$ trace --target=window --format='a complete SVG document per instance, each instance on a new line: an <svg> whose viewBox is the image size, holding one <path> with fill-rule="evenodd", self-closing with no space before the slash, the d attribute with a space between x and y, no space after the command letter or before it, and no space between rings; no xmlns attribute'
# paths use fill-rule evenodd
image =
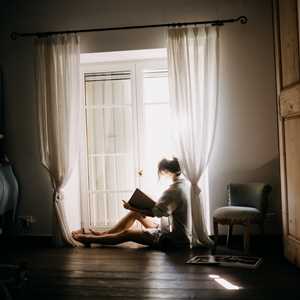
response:
<svg viewBox="0 0 300 300"><path fill-rule="evenodd" d="M81 203L82 227L96 227L100 229L108 228L115 224L120 217L126 213L122 205L122 199L128 199L137 186L155 199L168 184L158 180L157 171L157 163L161 158L173 155L172 126L170 118L168 83L168 74L165 48L156 50L145 50L98 54L82 54L82 96L84 128L84 133L82 139L81 164ZM208 176L206 171L200 182L202 191L206 199L208 199ZM209 210L208 200L204 203L205 217L208 222ZM100 58L101 63L94 61ZM210 225L208 229L210 233Z"/></svg>
<svg viewBox="0 0 300 300"><path fill-rule="evenodd" d="M137 186L153 197L157 197L162 187L159 185L157 173L157 162L163 157L170 155L172 150L171 124L170 120L168 86L168 75L165 59L143 60L106 63L98 63L82 65L83 97L83 115L85 127L85 132L83 140L83 152L82 157L85 176L82 195L83 202L83 227L94 226L100 228L111 227L126 212L122 205L122 199L128 199Z"/></svg>

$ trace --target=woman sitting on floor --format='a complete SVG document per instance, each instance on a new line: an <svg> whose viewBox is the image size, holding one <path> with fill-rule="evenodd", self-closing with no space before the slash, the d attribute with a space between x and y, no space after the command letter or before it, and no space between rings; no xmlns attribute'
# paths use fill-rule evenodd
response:
<svg viewBox="0 0 300 300"><path fill-rule="evenodd" d="M171 178L172 183L164 192L152 209L142 210L133 207L125 201L123 207L131 211L124 217L110 230L103 232L92 230L87 234L80 231L74 231L73 234L74 239L84 244L89 244L94 243L106 245L114 245L129 241L161 249L167 248L190 247L190 236L188 230L188 205L189 189L187 183L181 175L181 169L177 157L170 160L166 159L161 160L158 165L158 172L159 176L163 175ZM132 229L136 220L143 225L143 229L139 230ZM161 221L159 226L151 219L154 217L159 217ZM165 217L168 217L167 221Z"/></svg>

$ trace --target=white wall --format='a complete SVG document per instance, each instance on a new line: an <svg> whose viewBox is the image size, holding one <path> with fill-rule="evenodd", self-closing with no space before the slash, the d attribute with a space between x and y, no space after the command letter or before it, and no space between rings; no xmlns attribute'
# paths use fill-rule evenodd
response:
<svg viewBox="0 0 300 300"><path fill-rule="evenodd" d="M271 0L213 0L209 1L199 0L126 0L99 0L81 1L77 0L21 1L13 1L3 0L1 4L1 33L0 62L4 72L5 81L7 150L12 161L21 186L21 196L20 215L34 215L37 221L33 228L33 234L51 234L52 208L51 202L52 196L51 187L46 171L39 165L38 143L36 125L36 113L34 95L34 51L31 38L10 41L9 36L10 31L30 32L82 28L105 27L191 21L221 18L230 18L246 14L250 21L247 25L231 24L221 27L220 101L217 138L210 167L210 194L212 203L211 211L225 203L225 188L227 183L235 181L243 182L261 180L270 182L275 188L273 208L277 211L277 223L269 225L273 233L279 232L280 208L279 175L276 118L275 89L271 8ZM161 28L95 33L81 34L81 52L94 52L165 47L166 30Z"/></svg>

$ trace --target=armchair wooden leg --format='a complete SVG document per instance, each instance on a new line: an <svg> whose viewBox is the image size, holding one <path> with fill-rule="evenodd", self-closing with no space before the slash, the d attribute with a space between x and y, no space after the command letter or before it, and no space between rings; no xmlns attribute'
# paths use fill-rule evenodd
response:
<svg viewBox="0 0 300 300"><path fill-rule="evenodd" d="M217 251L216 250L218 239L218 224L217 220L214 219L213 221L214 233L214 243L213 252Z"/></svg>
<svg viewBox="0 0 300 300"><path fill-rule="evenodd" d="M231 239L232 236L233 226L231 223L229 226L228 224L228 229L227 236L226 245L229 249L229 243Z"/></svg>
<svg viewBox="0 0 300 300"><path fill-rule="evenodd" d="M245 226L244 237L244 251L247 255L249 253L250 247L250 232L251 232L250 228L250 224L246 224Z"/></svg>

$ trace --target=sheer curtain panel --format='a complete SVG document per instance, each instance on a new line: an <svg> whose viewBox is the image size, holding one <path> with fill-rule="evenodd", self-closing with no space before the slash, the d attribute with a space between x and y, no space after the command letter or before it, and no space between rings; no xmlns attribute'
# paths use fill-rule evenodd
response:
<svg viewBox="0 0 300 300"><path fill-rule="evenodd" d="M218 89L218 28L210 26L193 26L195 27L174 28L168 29L168 60L171 114L173 119L173 126L175 138L177 145L177 154L184 174L191 184L190 215L190 221L193 246L201 245L210 247L213 243L208 236L204 215L203 204L205 200L199 187L199 181L205 170L208 164L213 144L216 124Z"/></svg>
<svg viewBox="0 0 300 300"><path fill-rule="evenodd" d="M53 198L56 218L55 227L55 237L61 236L63 241L68 244L74 246L78 244L72 238L66 216L65 209L64 188L68 181L76 164L78 158L79 144L79 113L80 105L79 101L80 75L80 60L79 39L76 34L68 34L66 35L58 35L39 38L35 41L36 55L36 73L37 95L38 124L39 130L41 162L48 171L50 175L54 191Z"/></svg>

